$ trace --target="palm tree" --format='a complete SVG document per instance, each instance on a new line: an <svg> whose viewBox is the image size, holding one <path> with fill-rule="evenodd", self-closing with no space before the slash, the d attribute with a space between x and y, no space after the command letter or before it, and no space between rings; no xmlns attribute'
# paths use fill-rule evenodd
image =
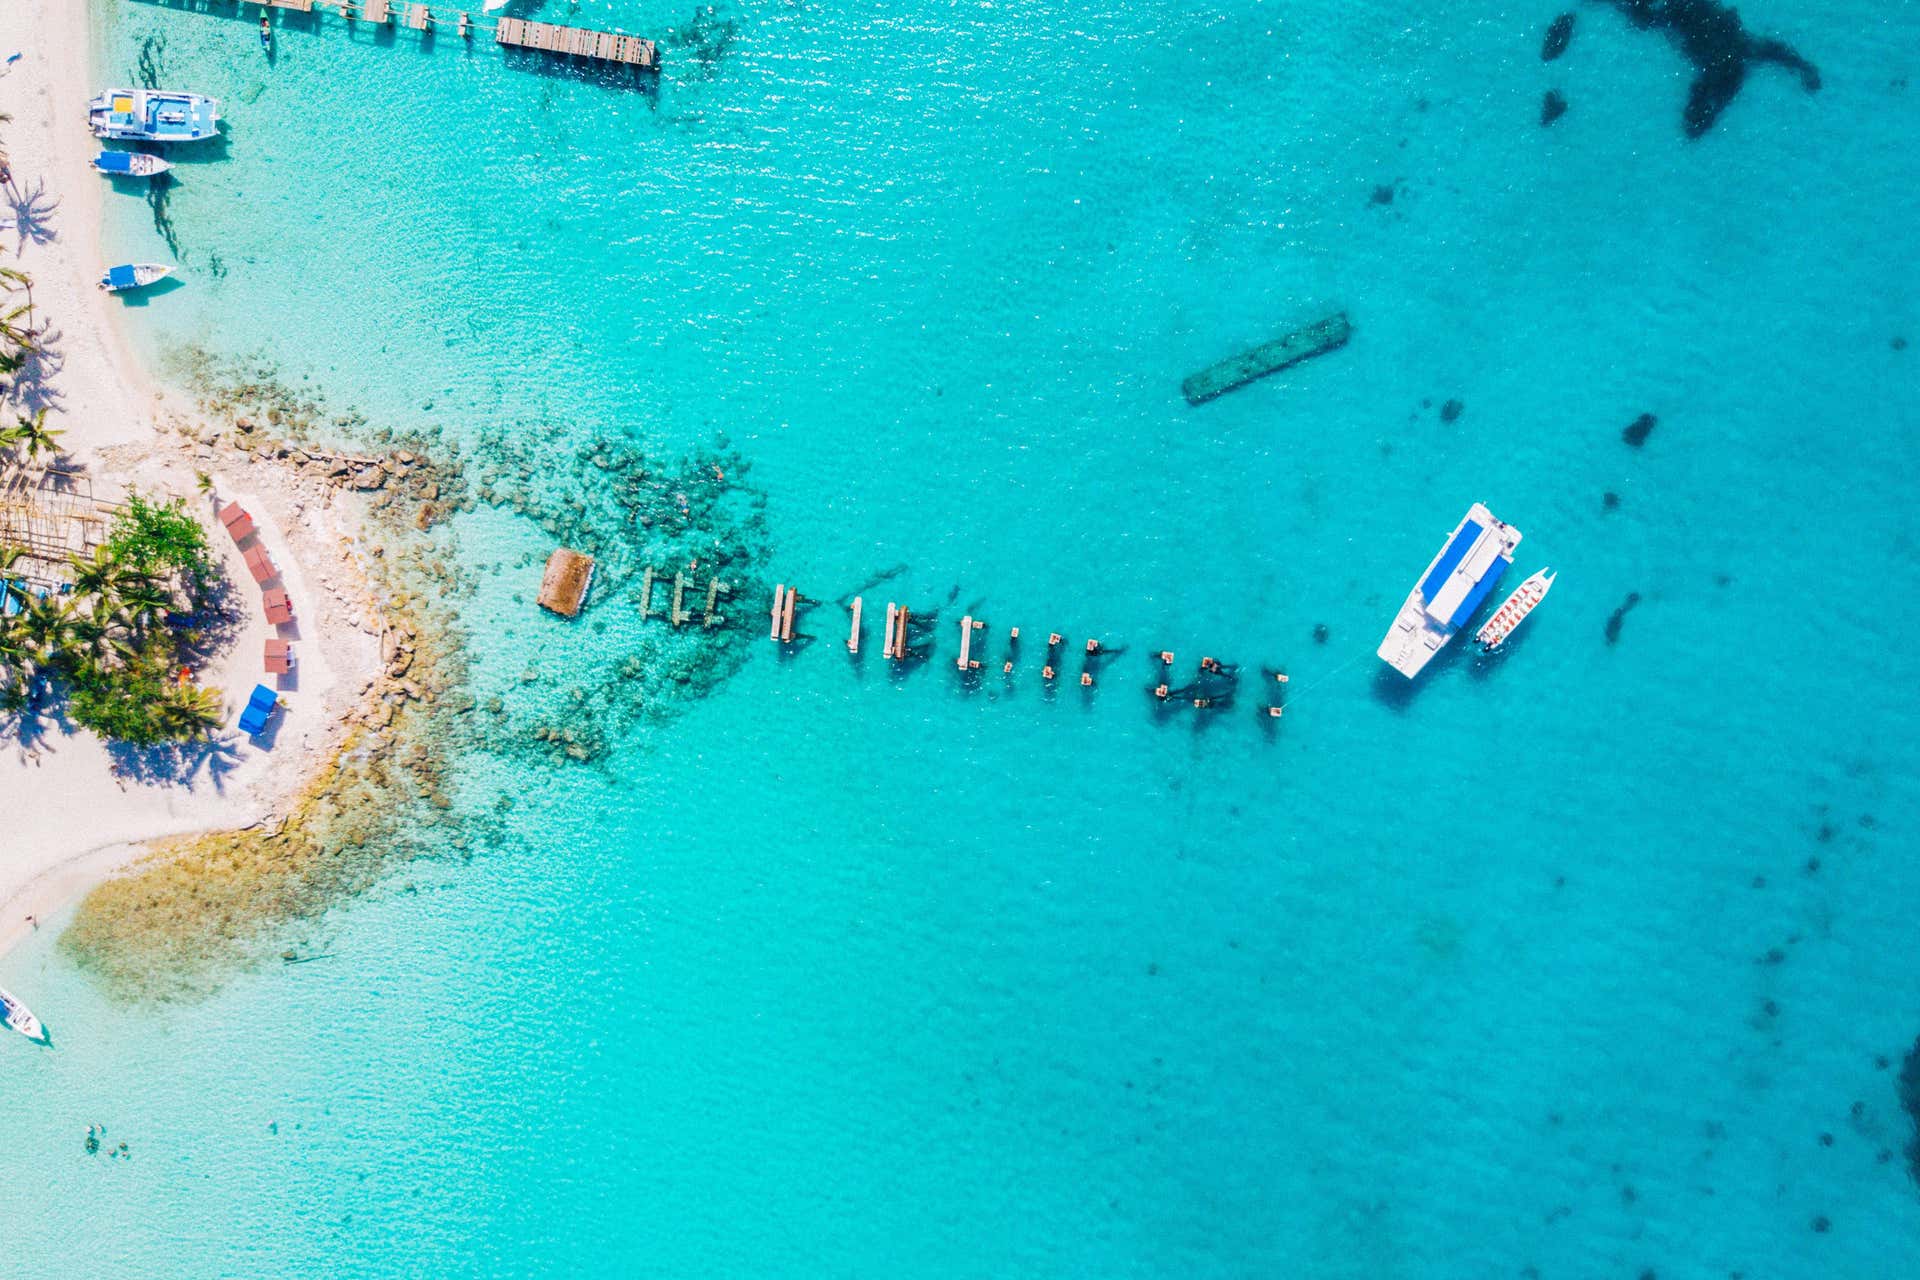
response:
<svg viewBox="0 0 1920 1280"><path fill-rule="evenodd" d="M21 615L23 635L29 647L29 656L36 665L46 665L71 648L74 637L74 619L70 604L56 597L42 597L31 602Z"/></svg>
<svg viewBox="0 0 1920 1280"><path fill-rule="evenodd" d="M19 415L14 437L24 445L29 460L36 459L44 451L58 452L58 440L65 434L64 430L48 428L45 424L47 408L43 406L29 415Z"/></svg>
<svg viewBox="0 0 1920 1280"><path fill-rule="evenodd" d="M145 575L122 564L107 545L100 545L89 559L76 555L70 558L69 564L73 572L72 584L75 595L95 597L102 601L115 604L120 593L129 588L149 581Z"/></svg>
<svg viewBox="0 0 1920 1280"><path fill-rule="evenodd" d="M176 686L172 693L156 709L156 718L161 729L170 740L182 740L195 734L219 727L224 722L218 693L214 690L197 687Z"/></svg>
<svg viewBox="0 0 1920 1280"><path fill-rule="evenodd" d="M119 589L114 599L111 617L137 634L145 631L147 622L156 614L162 614L171 608L174 602L170 592L149 580L143 579L126 584Z"/></svg>

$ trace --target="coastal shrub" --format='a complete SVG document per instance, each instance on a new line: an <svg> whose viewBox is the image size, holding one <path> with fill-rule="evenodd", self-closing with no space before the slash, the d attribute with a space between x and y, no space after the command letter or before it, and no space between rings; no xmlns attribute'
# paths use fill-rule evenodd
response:
<svg viewBox="0 0 1920 1280"><path fill-rule="evenodd" d="M180 572L199 580L211 572L211 563L204 527L186 511L180 498L164 503L150 502L137 493L130 494L125 508L117 514L104 547L111 560L137 573Z"/></svg>
<svg viewBox="0 0 1920 1280"><path fill-rule="evenodd" d="M171 638L155 632L137 649L113 663L82 657L73 668L68 712L73 721L113 740L143 747L185 740L220 724L220 705L214 692L174 680L178 656Z"/></svg>

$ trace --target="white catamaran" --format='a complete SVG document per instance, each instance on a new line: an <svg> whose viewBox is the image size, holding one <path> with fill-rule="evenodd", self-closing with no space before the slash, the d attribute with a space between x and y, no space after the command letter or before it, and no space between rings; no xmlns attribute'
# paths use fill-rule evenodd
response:
<svg viewBox="0 0 1920 1280"><path fill-rule="evenodd" d="M1555 575L1551 568L1544 568L1526 579L1499 607L1477 633L1476 640L1484 652L1490 652L1498 648L1529 615L1534 608L1546 597L1555 579Z"/></svg>
<svg viewBox="0 0 1920 1280"><path fill-rule="evenodd" d="M1378 657L1410 680L1417 675L1485 600L1511 563L1513 551L1521 540L1521 531L1495 518L1487 507L1477 501L1445 542L1407 598L1378 650Z"/></svg>

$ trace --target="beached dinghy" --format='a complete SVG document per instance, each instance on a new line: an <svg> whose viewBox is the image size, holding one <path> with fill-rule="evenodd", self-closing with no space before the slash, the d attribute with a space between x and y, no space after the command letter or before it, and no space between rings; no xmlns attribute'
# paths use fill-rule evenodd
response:
<svg viewBox="0 0 1920 1280"><path fill-rule="evenodd" d="M170 162L158 156L132 152L107 151L97 156L93 163L98 172L111 176L122 176L150 178L169 171L172 167Z"/></svg>
<svg viewBox="0 0 1920 1280"><path fill-rule="evenodd" d="M0 1024L15 1031L32 1040L41 1041L45 1038L44 1028L38 1018L21 1002L4 989L0 987Z"/></svg>
<svg viewBox="0 0 1920 1280"><path fill-rule="evenodd" d="M89 102L89 125L94 135L109 139L156 142L188 142L212 138L218 135L218 100L192 92L115 88L99 94Z"/></svg>
<svg viewBox="0 0 1920 1280"><path fill-rule="evenodd" d="M162 264L125 264L109 268L99 282L99 287L106 292L117 292L147 287L170 275L173 268Z"/></svg>

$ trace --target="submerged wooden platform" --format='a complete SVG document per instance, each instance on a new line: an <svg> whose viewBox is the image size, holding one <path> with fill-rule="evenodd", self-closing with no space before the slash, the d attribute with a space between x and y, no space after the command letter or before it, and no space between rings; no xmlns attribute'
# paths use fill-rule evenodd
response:
<svg viewBox="0 0 1920 1280"><path fill-rule="evenodd" d="M1247 383L1305 360L1334 350L1348 342L1351 328L1345 312L1340 312L1191 375L1181 383L1183 393L1190 404L1198 405Z"/></svg>
<svg viewBox="0 0 1920 1280"><path fill-rule="evenodd" d="M565 548L558 548L551 554L546 566L537 603L552 612L571 618L579 613L590 586L594 565L593 557Z"/></svg>

